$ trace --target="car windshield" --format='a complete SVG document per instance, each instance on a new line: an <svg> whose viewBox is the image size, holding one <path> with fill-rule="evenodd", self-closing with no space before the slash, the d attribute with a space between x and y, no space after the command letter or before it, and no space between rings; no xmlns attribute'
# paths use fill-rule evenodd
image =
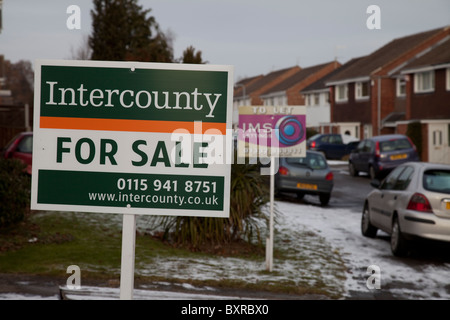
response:
<svg viewBox="0 0 450 320"><path fill-rule="evenodd" d="M380 151L383 152L387 152L399 150L408 149L412 148L412 146L408 139L394 139L396 140L392 140L384 141L380 142Z"/></svg>
<svg viewBox="0 0 450 320"><path fill-rule="evenodd" d="M299 165L308 167L312 169L326 169L327 167L327 163L325 159L322 155L318 154L307 153L307 156L304 158L286 158L287 163L294 165Z"/></svg>
<svg viewBox="0 0 450 320"><path fill-rule="evenodd" d="M423 185L424 189L431 191L450 194L450 170L440 170L434 169L436 170L428 170L424 172L423 181Z"/></svg>
<svg viewBox="0 0 450 320"><path fill-rule="evenodd" d="M321 134L317 134L315 135L314 135L307 140L309 141L313 141L317 139L317 138L321 136Z"/></svg>

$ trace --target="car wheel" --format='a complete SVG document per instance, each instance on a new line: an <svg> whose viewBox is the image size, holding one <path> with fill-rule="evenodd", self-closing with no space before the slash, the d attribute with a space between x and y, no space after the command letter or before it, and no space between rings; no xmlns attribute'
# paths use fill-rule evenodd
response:
<svg viewBox="0 0 450 320"><path fill-rule="evenodd" d="M371 224L370 221L370 214L368 204L365 204L364 207L361 220L361 230L362 234L366 237L374 238L376 236L377 232L378 229Z"/></svg>
<svg viewBox="0 0 450 320"><path fill-rule="evenodd" d="M373 166L370 166L369 169L369 175L372 180L377 178L377 175L375 170Z"/></svg>
<svg viewBox="0 0 450 320"><path fill-rule="evenodd" d="M393 221L392 227L391 238L390 244L392 253L396 256L400 257L406 255L408 246L407 241L404 237L401 231L399 222L397 217L395 217Z"/></svg>
<svg viewBox="0 0 450 320"><path fill-rule="evenodd" d="M349 163L349 171L350 175L355 177L359 175L359 173L355 168L353 163Z"/></svg>
<svg viewBox="0 0 450 320"><path fill-rule="evenodd" d="M328 193L324 193L319 195L319 199L322 206L326 206L329 202L331 196L332 195Z"/></svg>

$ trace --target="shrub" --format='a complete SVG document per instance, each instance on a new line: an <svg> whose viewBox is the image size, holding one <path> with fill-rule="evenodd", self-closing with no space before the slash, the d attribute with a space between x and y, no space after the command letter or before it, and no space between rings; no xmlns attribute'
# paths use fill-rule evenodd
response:
<svg viewBox="0 0 450 320"><path fill-rule="evenodd" d="M21 161L14 159L0 159L0 228L9 226L16 223L23 221L29 207L30 197L30 185L31 179L25 172L26 166Z"/></svg>
<svg viewBox="0 0 450 320"><path fill-rule="evenodd" d="M232 164L231 175L230 208L230 216L228 219L224 218L200 217L164 217L160 223L165 228L165 238L171 237L177 243L189 246L193 249L198 249L203 245L220 244L224 244L244 239L249 242L256 237L260 243L261 241L259 224L262 220L257 218L267 219L262 208L269 200L268 186L264 177L260 173L260 167L257 165L241 164Z"/></svg>

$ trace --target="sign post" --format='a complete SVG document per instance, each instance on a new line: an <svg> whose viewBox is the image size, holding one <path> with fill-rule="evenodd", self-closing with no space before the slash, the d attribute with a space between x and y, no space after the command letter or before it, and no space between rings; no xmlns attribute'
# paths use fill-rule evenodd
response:
<svg viewBox="0 0 450 320"><path fill-rule="evenodd" d="M124 214L123 217L122 242L121 272L120 283L120 300L132 300L133 298L134 281L135 261L135 246L136 224L136 214Z"/></svg>
<svg viewBox="0 0 450 320"><path fill-rule="evenodd" d="M121 298L132 298L134 270L136 215L196 216L229 218L231 166L229 151L226 136L231 135L233 90L233 68L229 66L172 64L125 62L37 60L35 64L34 136L31 208L35 210L46 210L111 213L123 214Z"/></svg>
<svg viewBox="0 0 450 320"><path fill-rule="evenodd" d="M238 157L247 157L256 164L257 157L261 160L270 157L270 166L268 174L270 174L270 201L269 238L266 239L266 269L271 272L273 268L274 208L275 175L278 171L278 157L306 157L306 107L302 106L242 106L239 110L238 149ZM265 170L261 172L267 174Z"/></svg>

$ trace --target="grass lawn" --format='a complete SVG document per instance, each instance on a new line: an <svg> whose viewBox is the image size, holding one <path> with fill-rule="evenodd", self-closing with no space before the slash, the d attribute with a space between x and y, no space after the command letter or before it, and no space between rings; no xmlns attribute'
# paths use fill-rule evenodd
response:
<svg viewBox="0 0 450 320"><path fill-rule="evenodd" d="M234 250L223 250L218 245L210 252L194 252L168 244L153 237L146 232L147 223L145 218L138 217L138 229L136 240L135 279L142 281L163 281L232 288L258 290L296 294L319 294L333 299L341 297L345 266L339 255L318 235L306 230L298 230L295 235L284 234L285 230L281 228L276 236L274 270L271 274L265 270L265 251L261 246L241 245ZM42 212L32 214L26 221L13 228L0 230L0 273L11 273L49 275L66 279L70 276L66 272L68 265L79 265L81 272L81 281L88 278L103 279L120 279L122 228L122 215L57 212ZM292 242L292 235L296 240Z"/></svg>

